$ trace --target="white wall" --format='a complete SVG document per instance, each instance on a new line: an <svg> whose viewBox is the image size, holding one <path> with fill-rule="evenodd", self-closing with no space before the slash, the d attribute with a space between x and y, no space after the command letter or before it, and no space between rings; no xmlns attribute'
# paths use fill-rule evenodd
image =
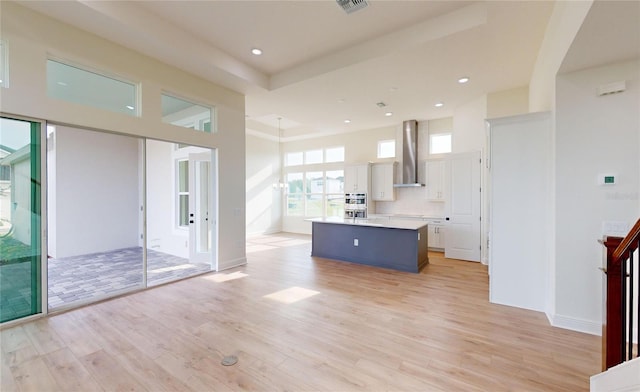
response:
<svg viewBox="0 0 640 392"><path fill-rule="evenodd" d="M491 93L487 95L487 118L497 118L525 114L529 112L529 90L528 86L522 86L522 87Z"/></svg>
<svg viewBox="0 0 640 392"><path fill-rule="evenodd" d="M219 238L218 265L222 269L246 262L245 249L245 177L245 161L244 96L115 44L10 2L0 2L1 14L0 32L9 49L10 88L2 90L1 111L8 113L43 119L63 124L72 124L81 128L106 130L156 139L173 141L217 149L218 174L214 188L219 190L217 217ZM46 91L46 61L49 55L124 77L139 84L143 95L140 104L141 118L110 112L49 98ZM160 103L163 90L216 108L218 133L209 134L163 123Z"/></svg>
<svg viewBox="0 0 640 392"><path fill-rule="evenodd" d="M487 137L485 121L487 118L487 96L483 95L478 98L456 108L454 112L453 122L454 128L452 147L453 153L462 153L472 151L480 151L483 162L486 162L486 149ZM488 219L485 218L488 216L487 202L485 192L481 192L481 215L482 219L481 228L481 262L487 264L487 245ZM484 163L481 168L481 188L487 190L487 172L486 166Z"/></svg>
<svg viewBox="0 0 640 392"><path fill-rule="evenodd" d="M274 189L272 185L280 180L280 166L278 142L257 136L247 135L247 171L246 175L247 203L247 235L251 235L277 232L281 231L282 201L283 192L279 189Z"/></svg>
<svg viewBox="0 0 640 392"><path fill-rule="evenodd" d="M556 87L556 75L572 43L592 5L593 0L584 0L580 1L559 1L555 2L554 8L546 29L544 38L539 51L529 85L529 112L536 112L553 110Z"/></svg>
<svg viewBox="0 0 640 392"><path fill-rule="evenodd" d="M638 218L640 182L640 118L637 111L640 106L640 61L631 61L557 76L556 85L556 240L556 313L553 324L600 333L602 298L602 273L596 268L602 265L603 249L596 241L603 236L603 221L619 221L633 223ZM623 93L601 97L596 96L597 86L625 79L628 89ZM602 173L616 173L618 178L618 184L611 186L598 186L596 177Z"/></svg>
<svg viewBox="0 0 640 392"><path fill-rule="evenodd" d="M139 193L138 158L138 140L134 138L60 126L56 127L55 166L48 169L55 171L56 204L48 206L56 212L49 219L49 231L54 231L56 243L51 248L56 253L48 252L52 257L60 258L138 246L140 234L138 228L141 200Z"/></svg>
<svg viewBox="0 0 640 392"><path fill-rule="evenodd" d="M552 168L552 130L550 113L543 112L489 120L490 126L490 160L489 180L491 188L490 205L491 244L490 249L490 302L547 312L549 291L550 261L550 228L552 224L551 202Z"/></svg>

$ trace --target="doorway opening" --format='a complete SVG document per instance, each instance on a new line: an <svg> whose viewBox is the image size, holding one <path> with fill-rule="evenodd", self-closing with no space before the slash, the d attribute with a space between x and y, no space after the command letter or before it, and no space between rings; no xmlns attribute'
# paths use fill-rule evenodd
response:
<svg viewBox="0 0 640 392"><path fill-rule="evenodd" d="M145 139L136 137L56 125L47 127L48 225L48 309L61 309L99 300L134 290L180 279L215 270L212 234L212 196L215 168L211 167L211 149Z"/></svg>

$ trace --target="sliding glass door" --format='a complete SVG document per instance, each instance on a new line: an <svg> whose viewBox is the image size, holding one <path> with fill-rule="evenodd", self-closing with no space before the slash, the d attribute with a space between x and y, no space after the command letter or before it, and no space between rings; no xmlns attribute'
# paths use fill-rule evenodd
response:
<svg viewBox="0 0 640 392"><path fill-rule="evenodd" d="M48 194L48 303L50 309L59 309L116 295L144 287L143 246L143 167L143 140L139 138L57 125L47 128L48 150L47 154Z"/></svg>
<svg viewBox="0 0 640 392"><path fill-rule="evenodd" d="M3 117L0 120L0 322L13 320L42 312L42 276L41 272L42 252L41 207L42 198L41 173L41 123Z"/></svg>

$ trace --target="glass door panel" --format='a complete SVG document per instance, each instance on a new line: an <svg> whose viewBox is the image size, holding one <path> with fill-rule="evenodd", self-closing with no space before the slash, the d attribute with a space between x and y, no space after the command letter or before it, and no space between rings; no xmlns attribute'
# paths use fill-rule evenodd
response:
<svg viewBox="0 0 640 392"><path fill-rule="evenodd" d="M42 312L41 271L42 250L41 223L41 123L5 118L0 118L0 322L12 320Z"/></svg>
<svg viewBox="0 0 640 392"><path fill-rule="evenodd" d="M144 286L143 245L142 233L143 219L142 211L143 141L138 138L63 126L57 126L48 128L48 170L48 300L50 308L65 308L113 296Z"/></svg>
<svg viewBox="0 0 640 392"><path fill-rule="evenodd" d="M210 171L211 155L209 151L203 153L189 154L190 171L189 174L191 178L189 196L192 201L189 215L189 235L191 244L190 249L190 260L200 263L210 263L211 257L210 247L211 227L209 223L210 185Z"/></svg>

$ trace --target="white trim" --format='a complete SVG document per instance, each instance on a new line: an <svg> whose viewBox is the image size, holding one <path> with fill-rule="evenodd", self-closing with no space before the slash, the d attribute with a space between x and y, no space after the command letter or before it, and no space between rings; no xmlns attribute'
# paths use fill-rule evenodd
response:
<svg viewBox="0 0 640 392"><path fill-rule="evenodd" d="M219 261L217 271L220 271L236 267L247 264L247 260L245 256L240 258L224 261Z"/></svg>
<svg viewBox="0 0 640 392"><path fill-rule="evenodd" d="M590 390L596 392L602 391L627 392L636 392L640 390L640 358L637 358L630 361L625 362L609 369L606 371L595 375L590 378Z"/></svg>
<svg viewBox="0 0 640 392"><path fill-rule="evenodd" d="M602 332L602 325L600 322L596 322L557 314L553 315L547 314L547 318L548 318L552 326L561 328L585 333L593 335L601 336Z"/></svg>

